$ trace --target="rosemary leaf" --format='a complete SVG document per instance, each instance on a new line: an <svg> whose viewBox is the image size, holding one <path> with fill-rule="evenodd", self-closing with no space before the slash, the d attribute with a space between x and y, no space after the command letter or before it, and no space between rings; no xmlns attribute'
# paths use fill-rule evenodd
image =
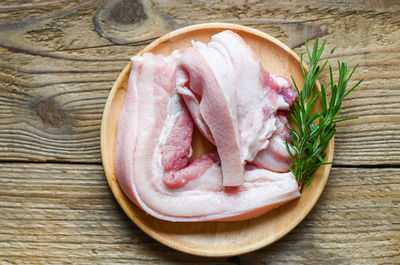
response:
<svg viewBox="0 0 400 265"><path fill-rule="evenodd" d="M289 128L292 142L286 141L286 147L292 159L293 163L290 167L290 171L294 174L300 187L307 187L312 182L312 175L320 165L332 164L332 162L324 163L325 152L330 140L334 135L336 131L336 124L343 121L358 118L354 117L336 119L341 110L341 106L343 99L357 87L362 81L357 82L354 86L347 90L347 85L358 65L349 73L347 63L338 61L338 69L339 75L337 83L335 83L331 66L329 64L329 71L330 81L328 85L321 84L321 91L315 91L314 89L317 79L327 64L327 59L320 67L319 62L325 46L326 41L319 47L317 38L311 53L306 40L307 53L310 63L309 70L307 73L303 66L303 56L301 56L301 67L305 79L301 91L292 76L293 84L298 94L298 98L293 105L289 118L294 125L294 128ZM312 113L313 106L318 98L321 98L322 106L322 112ZM326 89L330 89L331 96L328 100ZM291 149L295 151L295 155L291 153Z"/></svg>

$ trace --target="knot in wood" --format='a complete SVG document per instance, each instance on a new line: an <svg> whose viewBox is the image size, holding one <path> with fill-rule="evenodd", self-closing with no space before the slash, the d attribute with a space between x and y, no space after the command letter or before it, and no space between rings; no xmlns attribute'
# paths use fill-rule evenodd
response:
<svg viewBox="0 0 400 265"><path fill-rule="evenodd" d="M109 14L108 19L116 22L122 24L129 24L141 22L143 20L147 18L143 4L140 1L136 0L122 0L117 2L112 6Z"/></svg>
<svg viewBox="0 0 400 265"><path fill-rule="evenodd" d="M46 100L40 100L36 105L36 111L39 116L45 124L48 124L54 127L59 126L63 124L65 119L63 113L58 109L54 103Z"/></svg>
<svg viewBox="0 0 400 265"><path fill-rule="evenodd" d="M153 3L149 0L111 0L106 2L97 12L94 18L95 29L99 35L117 44L143 45L176 28L177 26L174 20L166 14L153 8Z"/></svg>

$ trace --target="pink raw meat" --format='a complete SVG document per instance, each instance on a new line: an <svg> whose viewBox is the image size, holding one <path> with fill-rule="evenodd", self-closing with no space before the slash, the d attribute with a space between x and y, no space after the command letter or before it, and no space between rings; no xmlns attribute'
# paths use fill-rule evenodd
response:
<svg viewBox="0 0 400 265"><path fill-rule="evenodd" d="M251 49L240 36L230 31L225 31L213 36L210 42L206 45L200 42L193 42L194 48L189 48L183 55L177 66L176 77L177 90L182 96L196 124L204 136L216 145L221 161L224 186L236 186L242 183L243 169L246 162L253 161L262 149L261 159L257 159L259 167L269 168L272 161L264 155L266 149L274 151L278 148L279 138L272 141L271 137L277 129L277 123L275 115L277 110L288 110L298 95L289 81L283 76L272 75L263 68L259 59ZM282 169L281 164L289 162L286 156L282 157L274 156L276 163L280 164L279 168ZM272 145L275 149L268 146Z"/></svg>
<svg viewBox="0 0 400 265"><path fill-rule="evenodd" d="M230 110L230 99L224 92L219 85L212 71L205 60L197 49L192 48L188 48L183 55L177 67L177 80L184 80L182 84L177 84L178 86L186 84L186 81L190 79L190 88L194 95L198 95L201 99L199 106L199 112L202 118L209 128L215 142L221 162L223 176L223 186L237 186L243 184L243 162L240 155L238 134L236 122L232 117L232 113Z"/></svg>
<svg viewBox="0 0 400 265"><path fill-rule="evenodd" d="M275 114L278 109L287 109L290 105L281 92L283 85L275 89L266 90L266 75L257 57L238 35L228 31L213 36L216 43L210 52L204 44L196 43L194 48L174 52L168 57L150 54L132 58L132 68L125 99L119 118L115 162L117 176L120 186L129 199L149 214L161 219L171 221L210 221L215 220L230 221L248 219L262 214L300 195L296 180L290 172L280 173L245 164L251 161L245 157L256 156L259 151L268 147L269 138L276 133L277 119ZM218 153L214 152L199 157L190 162L193 123L216 145ZM229 46L232 41L243 46L238 51L252 57L247 61L231 55L233 48ZM246 93L238 90L248 89L243 79L249 75L257 81L247 80L257 88L250 88L249 95L261 97L246 100L242 98ZM226 68L215 74L218 61L226 63ZM249 110L247 104L253 104L256 110ZM226 81L221 80L221 75L226 75ZM236 64L248 65L244 69ZM246 70L247 74L243 75L239 73ZM228 84L236 84L231 89Z"/></svg>
<svg viewBox="0 0 400 265"><path fill-rule="evenodd" d="M286 115L282 113L278 113L276 116L276 130L270 139L269 146L265 149L260 151L257 155L252 163L259 167L271 170L277 172L287 172L289 169L289 164L291 164L291 158L287 150L285 141L286 139L290 140L290 134L288 128L286 127L288 124L288 120ZM294 151L291 152L294 153Z"/></svg>

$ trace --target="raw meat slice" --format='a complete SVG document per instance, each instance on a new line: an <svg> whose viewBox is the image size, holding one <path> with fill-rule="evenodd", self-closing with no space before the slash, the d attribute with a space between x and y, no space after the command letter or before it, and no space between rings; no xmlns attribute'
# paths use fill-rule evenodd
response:
<svg viewBox="0 0 400 265"><path fill-rule="evenodd" d="M261 168L268 169L277 172L285 172L289 171L289 164L291 164L291 158L287 150L285 141L286 139L290 140L290 134L288 128L286 127L288 124L287 116L282 113L276 114L276 130L269 141L270 141L267 148L259 152L252 163ZM294 153L293 149L291 153Z"/></svg>
<svg viewBox="0 0 400 265"><path fill-rule="evenodd" d="M272 136L269 140L267 148L260 151L251 163L261 168L268 169L277 172L285 172L289 171L289 166L291 163L291 158L287 150L285 142L287 138L290 142L290 133L287 127L289 124L287 117L287 112L297 98L297 93L290 81L283 76L273 75L265 71L263 74L263 78L266 89L272 90L277 92L277 95L273 94L273 96L277 96L279 102L275 117L276 117L275 125L276 129ZM294 154L294 150L290 150Z"/></svg>
<svg viewBox="0 0 400 265"><path fill-rule="evenodd" d="M221 153L212 152L199 157L190 162L193 121L189 113L196 118L189 104L184 104L174 85L184 72L175 71L177 64L183 66L185 61L189 65L191 61L199 66L192 72L199 75L195 77L191 74L190 85L200 82L216 87L216 80L205 78L210 76L210 67L205 64L197 47L184 51L176 51L168 57L150 54L132 58L132 68L125 99L120 115L118 127L115 166L119 184L128 198L147 213L164 220L173 221L210 221L214 220L229 221L248 219L262 214L300 195L296 181L291 173L278 173L265 169L248 166L244 169L239 151L235 150L235 157L239 157L239 163L242 171L241 176L242 185L235 187L225 187L222 174L223 169ZM185 92L193 94L199 103L193 105L199 112L218 148L228 150L233 146L242 144L238 132L237 109L231 107L234 96L228 94L234 92L195 90L187 88ZM216 123L219 119L210 115L218 113L231 120L220 127L217 123L209 128L209 124ZM218 128L224 131L227 124L231 127L227 138L224 134L218 135ZM234 142L226 143L220 141L224 137ZM206 99L204 108L200 106L202 99ZM269 116L275 120L273 111Z"/></svg>
<svg viewBox="0 0 400 265"><path fill-rule="evenodd" d="M196 124L205 137L216 145L222 163L223 186L236 186L242 184L243 168L246 162L253 161L259 152L266 149L271 144L269 140L276 129L275 114L277 110L288 110L296 97L296 92L285 77L269 74L262 66L258 58L247 44L236 34L230 31L225 31L213 36L210 42L206 45L200 42L193 42L194 48L187 49L177 66L176 77L177 90L183 97ZM258 165L263 167L264 160L271 164L273 159L267 159L266 151L261 155L264 159L258 159ZM274 157L277 164L287 163L286 157ZM273 140L273 146L278 147L279 138ZM227 146L226 142L232 144Z"/></svg>
<svg viewBox="0 0 400 265"><path fill-rule="evenodd" d="M190 91L201 98L199 105L199 113L209 128L215 142L221 162L223 177L223 186L237 186L243 184L243 177L244 165L240 155L237 123L235 117L230 108L232 104L230 101L232 97L228 95L222 90L209 66L206 61L198 50L193 48L188 48L184 53L177 67L176 73L177 77L177 86L182 90L186 88L185 85L190 79ZM218 57L218 54L213 55Z"/></svg>

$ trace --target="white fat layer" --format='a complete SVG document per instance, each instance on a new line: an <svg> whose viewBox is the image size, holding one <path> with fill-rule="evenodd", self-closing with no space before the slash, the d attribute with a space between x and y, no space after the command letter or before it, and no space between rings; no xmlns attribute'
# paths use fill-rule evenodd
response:
<svg viewBox="0 0 400 265"><path fill-rule="evenodd" d="M182 85L178 85L176 88L176 90L179 94L186 95L192 98L196 101L197 104L199 104L199 103L197 99L193 93L194 92L192 92L184 86Z"/></svg>
<svg viewBox="0 0 400 265"><path fill-rule="evenodd" d="M245 142L247 148L245 149L246 153L245 154L248 162L249 161L253 161L256 156L259 152L259 151L264 149L267 148L268 144L269 144L269 140L265 140L271 137L273 133L276 129L275 122L276 118L272 115L268 120L264 122L264 126L258 128L258 129L257 133L252 135L250 133L248 136L248 141Z"/></svg>
<svg viewBox="0 0 400 265"><path fill-rule="evenodd" d="M194 102L194 104L200 105L198 104L200 104L193 92L186 88L185 86L181 85L177 85L176 88L176 90L179 94L187 96L191 98ZM193 119L197 119L195 121L200 130L203 131L203 132L208 130L204 122L205 121L201 119L201 115L199 114L199 115L195 116L197 115L192 116ZM190 106L188 105L187 106L190 110ZM186 83L186 82L187 81L183 82ZM190 104L192 104L191 102Z"/></svg>
<svg viewBox="0 0 400 265"><path fill-rule="evenodd" d="M166 118L159 138L158 145L162 147L165 145L177 119L181 115L183 110L180 98L175 89L170 98L167 109L167 116Z"/></svg>
<svg viewBox="0 0 400 265"><path fill-rule="evenodd" d="M222 89L223 95L229 106L235 106L234 83L234 69L229 59L229 54L226 54L222 46L222 50L215 48L220 44L210 42L208 46L204 45L199 45L196 47L212 71L216 78L217 83ZM229 109L230 112L233 119L236 120L236 115L233 114L234 109Z"/></svg>
<svg viewBox="0 0 400 265"><path fill-rule="evenodd" d="M233 65L233 70L235 74L232 85L235 89L234 90L236 100L235 105L236 110L241 147L241 157L243 161L252 161L259 151L266 148L268 144L267 140L273 133L276 129L274 115L269 116L266 120L264 109L267 106L272 115L276 110L276 106L271 105L266 93L266 89L262 86L260 78L261 64L259 60L248 46L239 39L236 35L229 32L224 32L213 36L212 41L208 46L217 48L221 51L225 51L225 57L231 60L231 65Z"/></svg>
<svg viewBox="0 0 400 265"><path fill-rule="evenodd" d="M192 45L193 47L198 49L202 48L206 48L207 46L207 45L199 41L196 41L192 40Z"/></svg>
<svg viewBox="0 0 400 265"><path fill-rule="evenodd" d="M289 81L285 78L281 76L277 75L271 74L271 76L278 85L283 88L289 88L291 85ZM280 95L278 96L277 109L285 110L289 110L289 104L284 100L283 96Z"/></svg>
<svg viewBox="0 0 400 265"><path fill-rule="evenodd" d="M169 135L170 135L175 124L178 118L183 112L182 102L180 97L176 91L174 90L169 100L167 110L167 116L164 123L157 144L154 151L152 163L153 181L156 190L161 192L165 192L165 185L162 181L162 178L165 173L163 168L162 161L162 151L164 147L168 140ZM189 156L191 156L192 150L190 150ZM169 190L166 191L170 192Z"/></svg>
<svg viewBox="0 0 400 265"><path fill-rule="evenodd" d="M284 96L279 95L278 97L277 106L276 104L277 108L277 109L284 110L289 110L289 104L286 102L285 101L283 97Z"/></svg>
<svg viewBox="0 0 400 265"><path fill-rule="evenodd" d="M154 113L154 109L153 105L157 98L153 96L154 94L154 84L153 82L154 78L153 71L150 70L150 67L143 67L140 74L138 82L140 82L141 87L147 87L149 91L148 93L144 93L139 90L139 99L148 104L140 104L140 114L139 118L146 122L139 121L139 124L147 124L144 126L140 129L138 137L140 138L146 139L152 131L155 124Z"/></svg>
<svg viewBox="0 0 400 265"><path fill-rule="evenodd" d="M181 56L183 52L183 50L174 50L166 59L170 64L175 65L176 65L181 57Z"/></svg>
<svg viewBox="0 0 400 265"><path fill-rule="evenodd" d="M278 85L283 88L287 88L291 85L290 84L287 79L281 76L277 75L271 74L271 76Z"/></svg>
<svg viewBox="0 0 400 265"><path fill-rule="evenodd" d="M189 182L179 190L185 191L192 190L194 190L211 192L215 191L214 192L220 191L223 187L222 182L222 177L221 179L222 174L221 167L214 163L211 167L204 172L203 175L198 178Z"/></svg>
<svg viewBox="0 0 400 265"><path fill-rule="evenodd" d="M155 146L151 162L152 182L154 186L156 191L163 192L165 186L162 181L162 178L164 174L164 169L162 163L162 150L166 143L176 121L179 116L183 110L181 101L180 97L174 89L171 95L168 102L167 111L167 115L164 123L159 137L158 142ZM167 62L173 65L176 65L182 54L182 50L174 50L169 57L164 58ZM191 156L192 151L191 149L190 154Z"/></svg>
<svg viewBox="0 0 400 265"><path fill-rule="evenodd" d="M131 57L132 64L133 63L134 63L138 65L142 64L144 61L145 60L144 57L138 56L135 56Z"/></svg>
<svg viewBox="0 0 400 265"><path fill-rule="evenodd" d="M227 196L223 189L218 190L210 189L203 185L201 189L192 189L179 192L177 190L174 195L170 194L166 191L155 198L153 196L153 202L165 212L161 214L150 209L146 209L158 218L171 221L198 221L222 218L243 213L257 208L263 205L270 205L295 198L300 195L297 189L297 183L294 177L291 173L277 173L261 169L246 171L244 176L245 180L244 184L239 188L241 191ZM215 168L209 168L210 174L206 172L205 176L215 174ZM177 207L169 207L174 204Z"/></svg>
<svg viewBox="0 0 400 265"><path fill-rule="evenodd" d="M237 101L235 91L235 71L234 67L231 62L229 53L225 50L223 46L216 42L211 41L208 45L206 45L200 42L195 42L193 47L197 48L204 60L208 65L212 71L219 86L222 90L222 94L229 108L228 109L234 128L235 137L237 143L240 143L240 139L237 116L236 110L235 105L236 107ZM241 156L241 163L244 164L244 160Z"/></svg>
<svg viewBox="0 0 400 265"><path fill-rule="evenodd" d="M152 157L154 149L152 148L144 148L152 142L149 141L151 137L150 133L154 127L154 96L153 98L154 90L154 72L150 70L155 66L151 55L146 56L146 54L142 57L133 56L132 61L142 65L142 69L138 75L138 96L140 104L139 107L138 128L137 146L134 163L128 167L133 170L133 174L135 179L135 184L133 187L133 191L138 202L144 209L152 211L147 205L148 203L148 198L146 198L144 190L151 189L153 181L149 179L146 181L141 179L149 174L149 170L145 165L149 163L148 158Z"/></svg>

